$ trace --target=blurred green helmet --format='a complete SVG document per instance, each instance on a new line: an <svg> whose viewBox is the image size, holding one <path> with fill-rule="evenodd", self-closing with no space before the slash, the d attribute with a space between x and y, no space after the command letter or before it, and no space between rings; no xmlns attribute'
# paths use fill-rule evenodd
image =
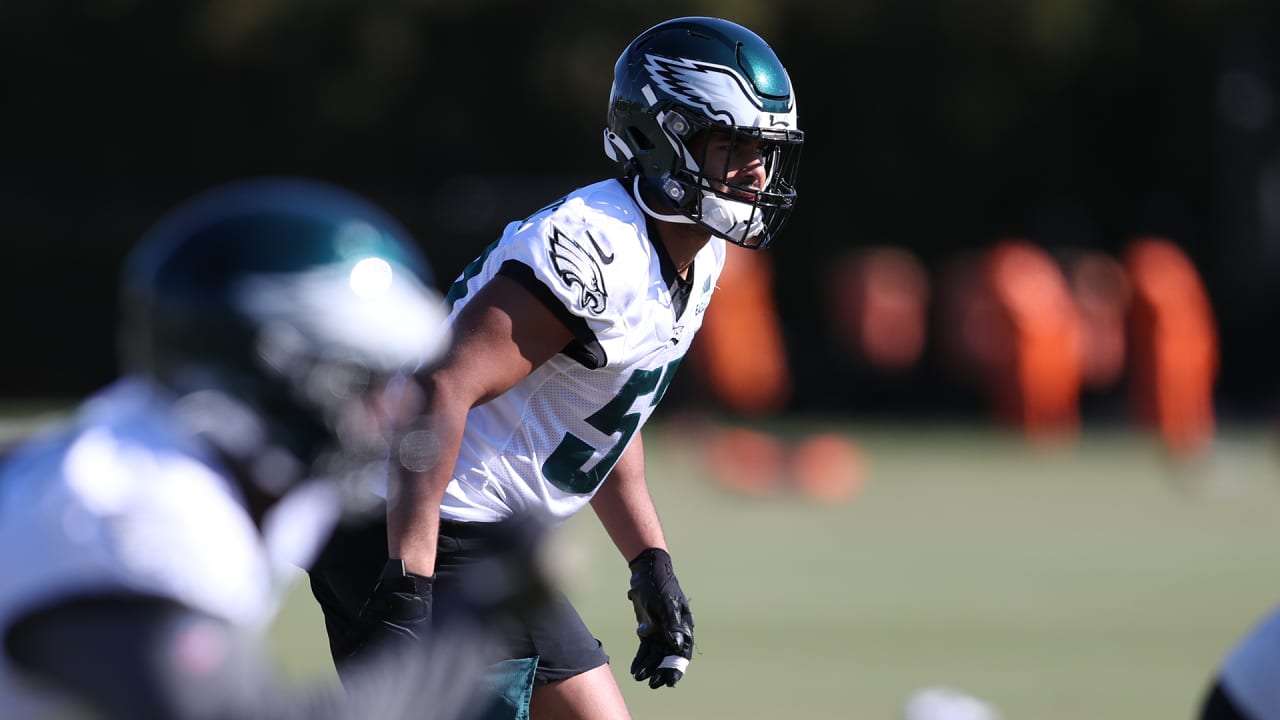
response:
<svg viewBox="0 0 1280 720"><path fill-rule="evenodd" d="M796 200L796 177L803 134L798 128L795 95L788 74L771 48L755 33L726 19L690 17L666 21L651 28L632 41L616 62L605 133L605 153L618 164L638 203L651 215L670 221L673 216L657 214L640 195L643 189L661 200L666 210L729 241L754 249L770 245L790 214ZM761 142L768 180L763 190L720 184L721 177L689 149L700 134L712 130L724 132L732 139L747 138Z"/></svg>
<svg viewBox="0 0 1280 720"><path fill-rule="evenodd" d="M121 358L124 371L149 378L181 398L219 398L205 409L235 408L240 418L258 426L258 437L221 443L281 447L312 472L318 459L340 453L353 432L346 410L359 403L361 394L383 382L431 363L445 348L444 311L425 260L403 228L384 211L348 191L319 182L286 178L264 178L233 183L198 195L165 215L150 229L126 260L122 280ZM231 423L230 417L204 421Z"/></svg>

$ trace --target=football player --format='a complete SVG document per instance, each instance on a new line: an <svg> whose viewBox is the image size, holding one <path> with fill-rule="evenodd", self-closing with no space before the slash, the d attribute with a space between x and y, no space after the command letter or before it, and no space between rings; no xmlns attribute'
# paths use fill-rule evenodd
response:
<svg viewBox="0 0 1280 720"><path fill-rule="evenodd" d="M453 342L443 362L419 375L426 390L427 413L440 445L440 460L399 478L388 490L386 527L340 536L312 575L313 591L324 609L339 658L367 632L420 627L432 603L455 592L454 574L484 555L473 548L496 524L520 512L537 512L555 525L590 505L630 568L630 590L639 641L630 675L654 688L676 685L685 673L694 650L694 618L680 584L647 486L640 430L669 385L703 319L730 244L758 250L772 245L796 202L796 173L802 141L792 81L773 50L754 32L721 18L689 17L662 22L634 38L615 63L604 147L619 176L576 189L548 206L507 226L502 236L465 267L448 293ZM605 651L564 597L551 608L510 628L511 657L534 663L531 717L624 718L629 715Z"/></svg>
<svg viewBox="0 0 1280 720"><path fill-rule="evenodd" d="M389 435L417 396L405 377L437 357L446 345L445 310L424 261L399 225L372 204L336 187L302 180L268 178L237 183L201 194L162 218L131 253L122 276L122 378L91 397L66 421L39 433L13 452L0 474L0 706L5 717L64 717L71 708L110 718L454 717L466 698L450 697L460 677L422 672L428 655L376 662L347 695L333 682L304 690L274 681L262 642L293 568L307 564L327 538L354 489L385 470ZM415 684L392 685L393 667L415 672ZM432 712L407 688L433 696ZM471 658L471 668L483 669L489 660Z"/></svg>

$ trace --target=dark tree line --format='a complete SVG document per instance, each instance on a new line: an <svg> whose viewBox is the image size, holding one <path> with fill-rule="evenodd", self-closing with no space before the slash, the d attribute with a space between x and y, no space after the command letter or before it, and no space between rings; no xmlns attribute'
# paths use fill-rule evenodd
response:
<svg viewBox="0 0 1280 720"><path fill-rule="evenodd" d="M8 0L0 5L0 138L0 205L5 230L4 303L9 328L0 393L12 397L63 396L89 391L113 373L114 268L132 242L158 214L199 188L253 174L305 175L340 182L378 200L403 219L432 256L443 284L509 220L535 209L576 183L608 173L600 138L613 61L632 36L657 21L681 14L717 14L746 24L766 36L792 72L808 137L801 178L801 205L775 253L780 303L792 352L810 379L828 373L819 281L824 263L851 247L873 244L909 247L934 269L1001 236L1024 235L1052 249L1081 247L1113 252L1136 233L1166 234L1189 250L1204 274L1223 325L1223 394L1242 409L1274 395L1276 354L1268 337L1279 315L1280 235L1264 189L1268 173L1280 173L1280 11L1275 3L1237 0L974 2L627 2L584 7L575 3L314 0L103 0L81 3ZM913 386L931 398L941 380L925 372Z"/></svg>

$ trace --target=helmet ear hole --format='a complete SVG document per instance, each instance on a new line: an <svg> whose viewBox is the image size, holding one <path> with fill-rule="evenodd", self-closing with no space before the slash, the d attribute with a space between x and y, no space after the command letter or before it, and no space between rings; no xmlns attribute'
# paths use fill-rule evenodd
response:
<svg viewBox="0 0 1280 720"><path fill-rule="evenodd" d="M690 123L681 115L675 112L670 112L667 116L664 122L664 127L670 132L679 137L684 138L690 133L691 127Z"/></svg>
<svg viewBox="0 0 1280 720"><path fill-rule="evenodd" d="M648 151L654 149L655 145L644 133L634 126L626 128L627 133L633 146L642 151Z"/></svg>

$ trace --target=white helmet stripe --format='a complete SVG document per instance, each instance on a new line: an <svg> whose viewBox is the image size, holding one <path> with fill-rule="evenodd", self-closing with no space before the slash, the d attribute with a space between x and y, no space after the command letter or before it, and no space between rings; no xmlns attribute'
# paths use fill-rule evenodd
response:
<svg viewBox="0 0 1280 720"><path fill-rule="evenodd" d="M698 108L724 123L747 127L794 126L794 103L786 115L763 112L763 104L752 90L749 82L735 69L713 63L646 55L645 68L658 88L687 105Z"/></svg>
<svg viewBox="0 0 1280 720"><path fill-rule="evenodd" d="M240 310L265 327L285 323L313 343L324 355L357 357L376 371L387 372L413 367L432 360L443 352L448 336L444 327L445 315L437 294L423 286L414 274L401 267L385 262L375 265L364 262L345 267L332 266L295 274L255 275L246 277L237 288L235 300ZM373 269L379 270L376 278L367 277Z"/></svg>

